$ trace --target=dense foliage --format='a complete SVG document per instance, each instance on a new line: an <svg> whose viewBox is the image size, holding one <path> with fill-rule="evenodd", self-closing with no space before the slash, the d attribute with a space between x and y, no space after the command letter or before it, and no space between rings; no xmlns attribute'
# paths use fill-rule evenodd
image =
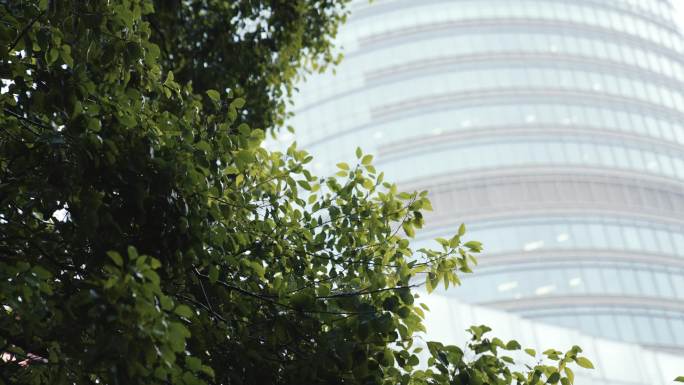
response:
<svg viewBox="0 0 684 385"><path fill-rule="evenodd" d="M30 384L506 384L572 383L569 363L591 366L576 347L565 354L552 350L543 353L554 365L536 361L521 373L501 351L521 349L519 344L486 337L487 327L472 327L471 352L433 342L427 343L429 360L420 364L413 334L422 330L423 307L415 303L414 285L425 283L428 291L440 284L458 284L457 271L469 272L480 243L462 241L464 226L450 239L440 239L442 251L412 250L408 240L423 223L421 211L431 209L425 193L401 193L372 168L372 157L358 151L359 165L339 164L339 175L320 179L305 169L312 157L292 146L286 153L270 152L260 146L265 133L247 123L275 126L284 99L279 92L291 86L292 73L301 63L327 61L329 39L342 15L341 4L326 0L153 2L148 0L72 1L6 1L0 8L0 77L4 84L0 104L0 382ZM243 22L258 13L267 19L251 36Z"/></svg>
<svg viewBox="0 0 684 385"><path fill-rule="evenodd" d="M164 69L172 71L180 84L192 81L195 90L215 89L222 91L228 89L249 101L243 110L243 120L252 127L265 128L282 125L285 114L285 97L292 93L292 81L296 78L297 70L306 68L305 64L322 71L328 63L337 61L339 56L332 53L328 37L335 35L338 24L345 18L344 5L350 0L280 0L276 1L250 0L233 1L217 0L158 0L154 2L155 12L147 15L146 19L153 31L150 40L160 48L160 60Z"/></svg>

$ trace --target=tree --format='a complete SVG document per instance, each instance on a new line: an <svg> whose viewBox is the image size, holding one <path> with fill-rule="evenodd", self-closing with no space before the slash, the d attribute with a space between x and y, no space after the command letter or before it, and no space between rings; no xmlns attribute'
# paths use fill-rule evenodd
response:
<svg viewBox="0 0 684 385"><path fill-rule="evenodd" d="M277 89L291 87L292 71L305 62L324 61L329 52L328 40L342 16L340 5L329 1L184 1L171 5L141 0L80 1L37 1L6 2L0 9L0 77L6 86L0 97L0 344L0 381L7 383L54 384L395 384L572 383L571 362L591 367L577 346L564 354L551 349L543 354L555 362L554 366L538 362L525 373L514 371L512 358L499 355L502 350L519 350L520 344L487 337L488 327L471 327L473 358L457 347L428 342L430 358L420 367L413 336L422 329L423 308L415 302L414 286L423 281L429 290L439 285L459 284L457 272L469 272L480 243L463 241L465 226L449 239L440 239L443 250L411 250L409 239L423 224L421 211L431 209L425 193L401 193L372 167L372 156L358 151L358 165L339 164L338 175L320 179L305 169L312 156L292 146L286 153L270 152L260 146L265 132L246 123L275 125L284 99ZM267 23L276 27L269 51L240 51L245 19L257 11L270 15ZM205 34L227 36L212 42L219 52L191 43ZM273 66L273 52L288 53L290 59ZM199 73L200 54L212 71Z"/></svg>
<svg viewBox="0 0 684 385"><path fill-rule="evenodd" d="M152 29L151 41L161 48L160 61L165 70L171 70L180 84L191 82L196 90L216 89L222 91L228 89L249 101L242 111L244 121L254 128L265 128L282 125L286 116L285 97L290 96L298 70L306 68L305 64L311 64L316 70L323 70L329 63L338 61L340 57L332 53L329 38L335 35L339 23L345 19L344 5L350 0L280 0L276 1L174 0L155 0L154 4L155 12L145 15Z"/></svg>

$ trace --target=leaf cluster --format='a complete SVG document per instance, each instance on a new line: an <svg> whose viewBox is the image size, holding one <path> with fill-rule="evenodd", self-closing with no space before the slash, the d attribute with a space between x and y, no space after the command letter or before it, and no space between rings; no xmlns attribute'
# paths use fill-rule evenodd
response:
<svg viewBox="0 0 684 385"><path fill-rule="evenodd" d="M294 81L307 70L323 71L329 64L338 62L342 57L335 53L329 39L335 36L339 24L346 19L347 13L345 6L349 0L278 0L274 1L254 0L154 0L155 12L145 16L154 32L150 39L161 48L160 63L173 73L180 83L192 82L196 89L231 90L238 96L249 100L249 104L241 111L246 122L252 127L270 128L283 126L286 115L286 103L294 89Z"/></svg>

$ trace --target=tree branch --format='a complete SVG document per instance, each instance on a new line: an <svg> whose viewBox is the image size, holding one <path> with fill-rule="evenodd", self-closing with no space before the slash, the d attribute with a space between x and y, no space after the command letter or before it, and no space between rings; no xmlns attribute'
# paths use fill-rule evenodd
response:
<svg viewBox="0 0 684 385"><path fill-rule="evenodd" d="M348 292L328 295L326 296L317 296L316 298L320 299L339 298L350 297L364 295L397 290L415 288L421 285L414 284L413 285L409 285L393 287L384 288L373 290L369 290L365 289L357 291Z"/></svg>
<svg viewBox="0 0 684 385"><path fill-rule="evenodd" d="M8 48L8 52L11 52L16 46L20 40L26 33L35 23L38 19L44 15L45 11L42 11L37 15L26 25Z"/></svg>

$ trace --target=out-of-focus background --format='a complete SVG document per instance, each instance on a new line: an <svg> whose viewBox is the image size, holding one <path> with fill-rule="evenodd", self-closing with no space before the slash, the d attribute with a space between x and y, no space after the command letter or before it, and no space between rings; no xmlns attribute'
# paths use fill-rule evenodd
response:
<svg viewBox="0 0 684 385"><path fill-rule="evenodd" d="M376 0L352 0L350 17L336 40L346 58L335 71L309 77L295 97L293 125L297 134L280 136L281 146L293 140L315 155L314 169L323 176L334 172L336 162L353 162L356 145L376 155L376 168L405 190L429 190L436 211L426 217L427 225L414 244L429 245L434 237L451 235L462 221L468 225L468 236L484 242L485 249L474 275L464 277L461 287L424 298L434 308L427 319L431 338L463 343L466 326L482 323L490 325L503 337L524 335L523 346L564 348L581 344L597 365L597 371L579 373L578 385L666 385L684 371L684 37L684 0Z"/></svg>

